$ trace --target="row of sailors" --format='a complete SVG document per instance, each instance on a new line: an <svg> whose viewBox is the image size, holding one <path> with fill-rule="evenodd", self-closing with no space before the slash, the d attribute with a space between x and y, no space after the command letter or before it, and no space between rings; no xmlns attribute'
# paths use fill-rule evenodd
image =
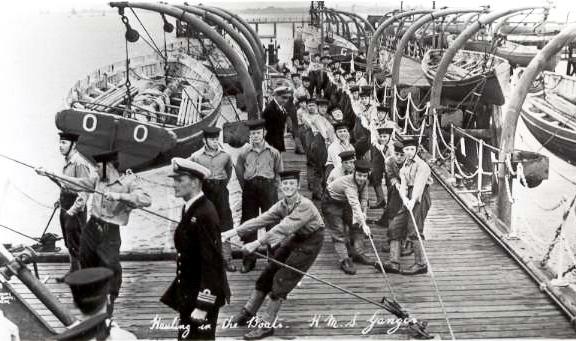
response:
<svg viewBox="0 0 576 341"><path fill-rule="evenodd" d="M243 191L242 225L231 230L231 223L226 222L229 206L227 195L220 195L230 178L232 165L230 158L217 144L220 132L216 127L204 131L205 146L191 157L191 162L202 170L200 174L192 172L201 181L194 196L184 194L186 188L181 179L175 181L175 193L186 200L181 221L175 235L175 244L178 252L177 273L175 281L161 300L180 312L183 320L195 326L195 318L205 321L209 327L194 330L206 337L213 337L218 309L230 295L224 270L230 261L220 243L204 248L190 247L189 243L210 243L214 239L194 237L199 227L186 229L189 224L218 231L225 241L238 234L245 243L243 248L251 253L263 245L275 249L272 256L304 272L313 264L322 245L324 225L329 229L343 270L353 274L352 260L347 256L346 241L349 237L356 260L363 263L372 263L364 251L362 233L371 233L366 221L367 196L366 185L372 166L365 160L354 161L354 170L351 175L351 151L338 154L341 164L331 172L322 203L322 216L310 200L298 194L300 179L292 173L282 172L281 153L264 141L265 121L250 121L250 145L242 151L235 166ZM101 192L93 202L92 214L80 237L80 265L82 269L103 266L112 270L109 302L113 303L119 293L121 279L119 226L126 225L131 209L149 206L152 201L133 176L120 176L116 167L117 153L113 152L93 157L99 166L97 177L67 173L64 182L50 173L38 168L38 174L46 175L61 185L64 193L85 192L87 187ZM303 276L269 264L257 281L254 291L236 321L241 323L256 313L267 295L271 298L265 314L270 322L274 320L283 301ZM399 172L399 194L408 207L418 205L426 208L427 188L416 179L427 179L427 175L421 172L428 166L415 155L416 142L406 141L403 150L410 155ZM71 169L81 169L85 164L75 148L77 137L61 134L67 163L77 161ZM182 297L207 290L215 296L211 304L202 303L199 299L190 301ZM268 326L251 331L247 337L255 339L271 335L274 330ZM396 224L407 235L409 230L405 212L395 216ZM426 267L422 259L416 258L416 264L404 274L425 273ZM384 265L389 272L401 272L392 252L392 260ZM211 271L204 273L199 263L221 266L222 272ZM212 222L208 225L201 210L209 210ZM255 233L258 228L266 228L267 232L258 240ZM79 210L63 210L65 215L75 216ZM283 191L284 199L277 201L278 186ZM250 271L250 265L244 261L243 272ZM409 193L421 193L420 201ZM251 205L254 215L250 218L250 209L243 205ZM196 287L189 285L190 281L202 283ZM197 201L210 203L198 207ZM266 213L259 216L256 207ZM78 183L72 186L65 182ZM288 244L280 242L290 240ZM352 233L352 238L345 231Z"/></svg>

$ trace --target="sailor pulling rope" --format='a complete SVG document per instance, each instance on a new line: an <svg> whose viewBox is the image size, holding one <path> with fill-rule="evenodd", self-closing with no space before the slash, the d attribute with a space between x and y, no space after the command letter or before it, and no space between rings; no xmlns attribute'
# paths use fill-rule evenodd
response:
<svg viewBox="0 0 576 341"><path fill-rule="evenodd" d="M427 322L415 319L402 309L398 303L394 299L382 298L382 303L372 300L347 289L334 284L309 273L300 271L282 262L276 260L254 250L253 254L259 257L263 258L282 267L296 272L302 275L329 286L347 294L386 310L409 323L408 328L416 333L416 335L422 338L429 339L433 337L426 331ZM69 180L62 178L55 174L2 154L0 154L0 157L6 159L35 170L41 170L48 176L64 182L70 182ZM178 221L144 208L139 208L140 210L173 223L178 223ZM82 186L76 183L71 183L81 189L102 195L105 194L91 188ZM233 243L233 245L240 246L238 245Z"/></svg>

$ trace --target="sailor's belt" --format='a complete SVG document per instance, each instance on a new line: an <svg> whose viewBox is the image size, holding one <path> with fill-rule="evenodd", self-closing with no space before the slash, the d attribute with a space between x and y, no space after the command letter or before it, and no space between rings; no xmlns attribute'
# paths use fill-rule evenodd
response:
<svg viewBox="0 0 576 341"><path fill-rule="evenodd" d="M205 307L210 307L214 305L215 305L217 297L214 294L213 296L211 292L208 288L198 293L197 300L197 305Z"/></svg>
<svg viewBox="0 0 576 341"><path fill-rule="evenodd" d="M99 225L113 225L117 226L117 224L111 223L104 220L100 218L93 215L91 215L89 220Z"/></svg>

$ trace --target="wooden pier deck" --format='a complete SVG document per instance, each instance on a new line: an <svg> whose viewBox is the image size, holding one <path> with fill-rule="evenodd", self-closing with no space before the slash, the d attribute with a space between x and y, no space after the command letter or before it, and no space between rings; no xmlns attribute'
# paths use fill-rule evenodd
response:
<svg viewBox="0 0 576 341"><path fill-rule="evenodd" d="M531 337L550 338L576 338L576 333L564 313L539 288L514 260L466 213L440 184L436 183L430 188L433 203L426 222L426 247L456 338L460 339L479 338L527 338ZM376 307L305 277L299 287L292 292L282 308L279 317L284 328L276 330L275 336L282 338L325 337L406 339L410 337L404 329L387 335L391 326L375 328L365 336L361 333L375 313L379 318L394 318L391 314L381 311ZM175 263L171 261L124 261L123 287L115 308L115 318L119 325L133 332L141 339L175 338L176 331L152 329L154 318L159 319L169 325L178 314L160 303L158 299L174 278ZM428 330L444 339L451 338L429 275L403 276L394 274L389 277L398 302L415 317L429 322ZM322 252L309 272L376 301L389 294L380 274L372 267L360 265L356 276L345 275L339 270L331 241L327 233ZM267 263L259 259L256 270L248 274L228 273L233 296L231 304L221 309L217 337L241 338L246 328L222 329L222 323L241 309L250 292L259 273ZM14 277L11 282L33 307L58 331L62 331L64 326ZM289 151L283 155L285 168L305 170L305 158L292 152L293 141L287 140ZM67 270L68 265L63 263L43 263L39 265L40 278L59 276ZM67 285L55 283L52 278L46 285L62 302L72 308L72 298ZM379 250L385 229L373 226ZM328 326L327 319L331 314L339 325ZM310 326L316 314L321 314L318 326ZM408 267L413 256L403 257L402 264ZM379 212L372 210L368 213L371 219L377 219ZM302 188L308 197L306 177L303 176ZM346 326L356 316L356 326ZM381 257L386 258L386 254L380 253Z"/></svg>

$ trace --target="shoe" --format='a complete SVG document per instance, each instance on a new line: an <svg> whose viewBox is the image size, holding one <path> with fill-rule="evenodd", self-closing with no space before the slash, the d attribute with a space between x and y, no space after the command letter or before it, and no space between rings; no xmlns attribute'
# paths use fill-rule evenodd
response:
<svg viewBox="0 0 576 341"><path fill-rule="evenodd" d="M410 267L401 271L401 274L406 275L414 275L423 274L427 273L427 265L419 264L415 264Z"/></svg>
<svg viewBox="0 0 576 341"><path fill-rule="evenodd" d="M233 264L232 265L231 261L227 261L225 265L225 268L227 272L235 272L237 271L237 267Z"/></svg>
<svg viewBox="0 0 576 341"><path fill-rule="evenodd" d="M376 224L382 227L387 228L389 225L388 219L384 217L381 217L380 219L374 222Z"/></svg>
<svg viewBox="0 0 576 341"><path fill-rule="evenodd" d="M241 273L247 273L251 271L255 268L256 262L256 260L254 259L247 258L243 259L243 264L241 269L240 270Z"/></svg>
<svg viewBox="0 0 576 341"><path fill-rule="evenodd" d="M385 253L389 253L390 251L390 246L389 242L385 241L382 245L381 251Z"/></svg>
<svg viewBox="0 0 576 341"><path fill-rule="evenodd" d="M70 274L70 272L69 272L64 275L60 277L56 277L55 280L56 283L64 283L65 279L68 274Z"/></svg>
<svg viewBox="0 0 576 341"><path fill-rule="evenodd" d="M355 275L356 273L356 269L355 269L351 258L346 258L340 262L340 267L343 271L345 273L351 275Z"/></svg>
<svg viewBox="0 0 576 341"><path fill-rule="evenodd" d="M273 335L274 333L274 328L258 328L250 331L243 336L244 340L257 340L265 338Z"/></svg>
<svg viewBox="0 0 576 341"><path fill-rule="evenodd" d="M384 208L386 205L386 201L385 199L381 199L375 204L370 206L369 208L372 209Z"/></svg>
<svg viewBox="0 0 576 341"><path fill-rule="evenodd" d="M352 260L357 263L367 265L374 265L375 263L375 261L371 260L368 256L360 254L353 254L352 256Z"/></svg>
<svg viewBox="0 0 576 341"><path fill-rule="evenodd" d="M399 263L393 262L386 262L383 264L384 270L385 272L391 274L400 274L401 272ZM381 271L381 269L377 263L376 265L376 269L379 271Z"/></svg>
<svg viewBox="0 0 576 341"><path fill-rule="evenodd" d="M406 256L410 255L414 253L413 243L411 241L407 241L403 246L401 252L401 256Z"/></svg>
<svg viewBox="0 0 576 341"><path fill-rule="evenodd" d="M233 316L231 320L231 325L242 326L246 326L251 319L255 316L244 308L242 308L240 313L236 315Z"/></svg>

